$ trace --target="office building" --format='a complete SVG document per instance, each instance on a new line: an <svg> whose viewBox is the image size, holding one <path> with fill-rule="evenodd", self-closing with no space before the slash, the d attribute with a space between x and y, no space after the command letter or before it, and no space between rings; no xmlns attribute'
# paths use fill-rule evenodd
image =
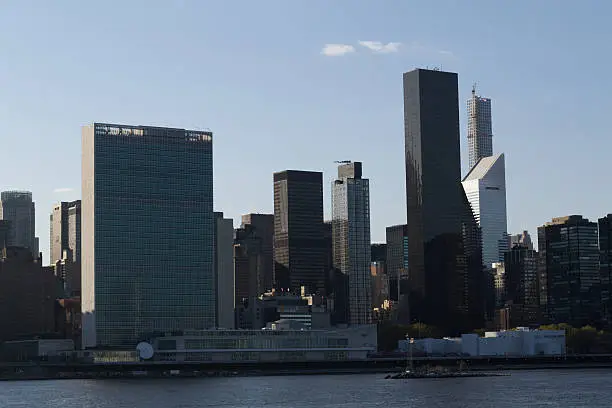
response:
<svg viewBox="0 0 612 408"><path fill-rule="evenodd" d="M302 285L306 287L308 293L322 292L325 288L326 276L325 266L326 260L326 253L323 222L323 199L322 172L317 172L290 170L274 173L274 270L278 288L291 290L296 294L300 293Z"/></svg>
<svg viewBox="0 0 612 408"><path fill-rule="evenodd" d="M486 268L491 268L493 263L503 261L505 252L508 250L507 233L505 166L504 154L500 154L481 158L463 180L462 184L481 231L482 237L482 244L483 262Z"/></svg>
<svg viewBox="0 0 612 408"><path fill-rule="evenodd" d="M399 225L386 227L386 259L385 266L386 272L389 278L389 296L395 307L397 318L400 322L409 323L409 311L408 296L409 292L408 273L408 227L404 224Z"/></svg>
<svg viewBox="0 0 612 408"><path fill-rule="evenodd" d="M237 312L237 318L238 328L243 329L260 329L264 328L269 324L281 320L296 322L302 325L307 329L321 329L330 327L330 314L322 296L303 296L285 292L272 291L250 299L238 307Z"/></svg>
<svg viewBox="0 0 612 408"><path fill-rule="evenodd" d="M194 329L207 329L215 326L216 305L214 269L213 265L215 224L213 216L213 165L211 132L169 128L95 123L82 129L82 319L84 347L132 346L137 342L159 332Z"/></svg>
<svg viewBox="0 0 612 408"><path fill-rule="evenodd" d="M53 334L55 330L54 317L54 310L55 300L59 294L59 283L54 275L53 267L43 267L39 258L34 258L29 248L4 246L0 250L0 311L0 342L9 340L30 339L36 336Z"/></svg>
<svg viewBox="0 0 612 408"><path fill-rule="evenodd" d="M374 262L380 262L385 263L387 258L387 244L385 243L372 243L371 246L371 260Z"/></svg>
<svg viewBox="0 0 612 408"><path fill-rule="evenodd" d="M515 234L509 235L509 244L508 249L510 249L516 245L520 244L520 245L525 247L531 250L535 250L534 249L533 243L530 235L528 231L524 230L521 234Z"/></svg>
<svg viewBox="0 0 612 408"><path fill-rule="evenodd" d="M403 75L404 98L408 257L410 288L410 319L438 326L450 332L476 327L482 327L484 317L482 252L479 229L461 184L459 127L458 84L457 74L435 70L416 69Z"/></svg>
<svg viewBox="0 0 612 408"><path fill-rule="evenodd" d="M11 222L7 220L1 220L0 218L0 249L4 248L8 246L9 240L9 236L11 229Z"/></svg>
<svg viewBox="0 0 612 408"><path fill-rule="evenodd" d="M612 324L612 214L608 214L598 220L600 263L601 297L602 303L602 316L605 326L609 328Z"/></svg>
<svg viewBox="0 0 612 408"><path fill-rule="evenodd" d="M60 280L63 287L63 297L71 297L80 296L81 292L81 266L80 262L76 262L74 261L70 250L64 250L62 258L54 263L55 275Z"/></svg>
<svg viewBox="0 0 612 408"><path fill-rule="evenodd" d="M499 311L498 329L511 329L516 327L537 325L540 321L539 305L540 301L538 275L537 252L519 244L505 254L504 262L503 291L498 303Z"/></svg>
<svg viewBox="0 0 612 408"><path fill-rule="evenodd" d="M15 246L29 248L34 258L39 258L39 250L38 239L35 235L35 204L32 200L32 193L25 191L5 191L0 193L0 219L11 221L11 227L8 236L8 245Z"/></svg>
<svg viewBox="0 0 612 408"><path fill-rule="evenodd" d="M481 158L493 156L492 138L491 99L485 98L476 95L475 86L472 90L471 98L467 101L468 123L468 133L469 167L471 170Z"/></svg>
<svg viewBox="0 0 612 408"><path fill-rule="evenodd" d="M372 282L370 269L371 263L370 215L369 198L369 180L362 177L362 162L350 162L338 165L338 178L332 183L332 218L334 267L340 271L346 278L344 290L348 298L346 322L352 324L370 324L372 320Z"/></svg>
<svg viewBox="0 0 612 408"><path fill-rule="evenodd" d="M256 233L260 240L261 252L261 273L259 277L258 286L263 289L259 294L270 290L275 287L274 270L274 214L269 214L250 213L242 216L242 229L249 225L255 229Z"/></svg>
<svg viewBox="0 0 612 408"><path fill-rule="evenodd" d="M236 306L247 300L257 297L265 292L264 281L263 276L265 275L264 264L263 238L259 234L259 230L255 228L252 224L244 224L234 231L233 255L234 261L235 289L235 293L234 297Z"/></svg>
<svg viewBox="0 0 612 408"><path fill-rule="evenodd" d="M216 327L227 329L233 329L235 326L234 318L235 296L235 283L233 253L234 239L233 219L225 219L222 212L214 212L215 224L213 259L216 287Z"/></svg>
<svg viewBox="0 0 612 408"><path fill-rule="evenodd" d="M538 244L539 260L538 271L540 282L540 302L549 320L553 323L567 323L575 327L581 327L588 324L593 325L599 324L601 315L601 288L599 258L600 254L598 242L598 224L578 215L573 215L564 217L553 218L552 221L538 228Z"/></svg>
<svg viewBox="0 0 612 408"><path fill-rule="evenodd" d="M80 263L81 259L81 200L70 202L61 202L55 205L50 216L50 263L52 264L62 259L65 251L69 251L70 256L74 262Z"/></svg>

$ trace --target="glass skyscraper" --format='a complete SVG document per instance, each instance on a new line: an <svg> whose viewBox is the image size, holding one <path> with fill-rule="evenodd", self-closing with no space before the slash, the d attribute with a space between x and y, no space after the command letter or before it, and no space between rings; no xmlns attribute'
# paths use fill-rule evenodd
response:
<svg viewBox="0 0 612 408"><path fill-rule="evenodd" d="M408 271L410 290L410 320L431 324L455 333L482 326L484 317L484 290L486 278L483 271L480 229L477 224L461 183L459 127L458 74L436 70L417 69L403 74L404 100L408 261Z"/></svg>
<svg viewBox="0 0 612 408"><path fill-rule="evenodd" d="M155 333L188 329L205 329L215 326L215 300L213 258L213 245L215 225L213 214L213 165L211 132L168 128L95 123L82 129L82 326L84 347L117 346L129 347Z"/></svg>
<svg viewBox="0 0 612 408"><path fill-rule="evenodd" d="M550 322L555 323L567 323L575 327L599 324L601 316L601 308L600 253L598 239L598 224L588 220L579 215L572 215L564 217L553 218L552 221L538 228L538 241L539 257L538 274L540 281L540 303Z"/></svg>
<svg viewBox="0 0 612 408"><path fill-rule="evenodd" d="M493 153L492 140L491 99L481 97L476 94L475 88L473 88L471 98L467 101L468 121L468 138L469 160L469 168L472 169L481 158L492 156Z"/></svg>
<svg viewBox="0 0 612 408"><path fill-rule="evenodd" d="M338 179L333 182L332 189L332 223L334 267L343 274L344 288L334 288L344 292L345 305L344 306L346 323L353 324L368 324L372 322L372 283L370 267L371 263L370 213L369 202L369 179L362 179L362 162L341 164L338 168Z"/></svg>
<svg viewBox="0 0 612 408"><path fill-rule="evenodd" d="M289 289L298 295L303 285L306 289L306 293L310 294L324 291L327 278L326 269L326 241L324 236L322 172L316 172L293 170L287 170L273 174L274 186L274 274L276 281L277 289Z"/></svg>
<svg viewBox="0 0 612 408"><path fill-rule="evenodd" d="M472 168L462 183L466 194L482 232L483 261L486 268L491 269L493 263L503 262L505 253L508 249L507 223L505 168L505 161L504 154L499 154L494 156L484 157Z"/></svg>

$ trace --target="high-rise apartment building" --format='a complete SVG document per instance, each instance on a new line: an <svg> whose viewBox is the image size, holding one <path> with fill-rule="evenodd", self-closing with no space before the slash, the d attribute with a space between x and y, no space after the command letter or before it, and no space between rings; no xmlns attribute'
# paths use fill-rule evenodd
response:
<svg viewBox="0 0 612 408"><path fill-rule="evenodd" d="M334 267L340 271L346 278L344 291L348 295L347 323L354 324L368 324L372 322L372 282L370 269L371 263L370 215L369 198L369 180L362 178L362 162L357 162L339 164L338 171L338 178L332 183L332 218Z"/></svg>
<svg viewBox="0 0 612 408"><path fill-rule="evenodd" d="M538 228L538 246L539 250L538 273L540 281L540 302L549 320L553 323L567 323L576 327L581 327L588 324L594 325L600 323L601 311L601 305L600 254L598 242L598 224L578 215L572 215L564 217L553 218L552 221Z"/></svg>
<svg viewBox="0 0 612 408"><path fill-rule="evenodd" d="M471 98L467 101L468 123L468 138L469 160L469 168L472 169L481 158L493 156L492 138L491 99L481 97L476 94L475 88L473 88Z"/></svg>
<svg viewBox="0 0 612 408"><path fill-rule="evenodd" d="M63 259L64 251L68 251L73 262L80 262L81 254L81 200L70 202L61 202L55 205L50 216L50 263L54 263Z"/></svg>
<svg viewBox="0 0 612 408"><path fill-rule="evenodd" d="M598 220L600 263L601 296L602 304L602 317L606 326L609 327L612 325L612 214L608 214Z"/></svg>
<svg viewBox="0 0 612 408"><path fill-rule="evenodd" d="M279 289L288 289L299 295L302 286L306 287L307 292L313 293L325 290L326 274L325 268L326 258L326 249L323 226L323 201L322 172L317 172L290 170L274 173L274 266L275 276Z"/></svg>
<svg viewBox="0 0 612 408"><path fill-rule="evenodd" d="M406 179L407 200L408 256L410 287L411 319L439 326L450 331L464 330L473 327L481 327L483 323L483 273L480 231L462 187L461 178L459 128L458 74L436 70L416 69L403 75L404 97Z"/></svg>
<svg viewBox="0 0 612 408"><path fill-rule="evenodd" d="M222 212L214 212L215 224L214 247L213 256L214 254L214 268L216 287L216 327L228 329L233 329L235 326L235 284L233 255L234 235L233 220L229 218L224 218Z"/></svg>
<svg viewBox="0 0 612 408"><path fill-rule="evenodd" d="M269 214L250 213L242 216L242 229L247 225L251 226L256 230L256 234L260 240L261 262L261 274L259 278L258 286L262 288L262 292L269 291L275 286L274 271L274 214Z"/></svg>
<svg viewBox="0 0 612 408"><path fill-rule="evenodd" d="M85 347L104 346L133 347L137 341L147 338L152 333L192 329L207 329L215 326L215 280L213 262L215 223L213 216L213 165L211 132L169 128L95 123L82 129L82 311L83 343Z"/></svg>
<svg viewBox="0 0 612 408"><path fill-rule="evenodd" d="M11 221L11 227L8 236L8 245L29 248L35 258L39 258L39 250L38 239L35 235L35 204L32 200L32 193L27 191L5 191L0 193L0 219Z"/></svg>
<svg viewBox="0 0 612 408"><path fill-rule="evenodd" d="M463 187L482 233L482 242L483 262L486 268L491 269L493 263L503 261L505 252L508 250L507 233L505 166L504 154L499 154L494 156L482 157L470 171L462 182Z"/></svg>

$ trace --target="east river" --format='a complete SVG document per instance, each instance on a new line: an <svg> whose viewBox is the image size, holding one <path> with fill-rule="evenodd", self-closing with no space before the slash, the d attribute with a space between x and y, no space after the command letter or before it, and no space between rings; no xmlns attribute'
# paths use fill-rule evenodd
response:
<svg viewBox="0 0 612 408"><path fill-rule="evenodd" d="M496 377L452 379L384 380L384 375L275 376L255 377L99 380L64 380L0 382L0 408L28 407L89 408L175 408L210 407L234 408L241 407L314 407L318 408L333 407L351 408L356 407L446 407L548 407L612 407L612 370L552 370L512 371L510 376Z"/></svg>

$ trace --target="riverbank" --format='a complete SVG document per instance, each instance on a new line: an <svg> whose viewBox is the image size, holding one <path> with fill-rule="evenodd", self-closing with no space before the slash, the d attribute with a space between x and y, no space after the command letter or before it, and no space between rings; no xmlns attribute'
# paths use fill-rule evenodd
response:
<svg viewBox="0 0 612 408"><path fill-rule="evenodd" d="M362 367L358 368L317 368L309 369L305 368L295 369L259 370L255 369L239 371L231 371L163 370L132 371L127 370L89 372L58 372L54 374L30 373L25 372L18 374L0 376L0 381L32 381L55 380L94 379L110 380L115 379L160 379L236 377L287 376L320 375L344 375L377 374L386 375L403 371L406 367ZM488 364L470 365L468 370L478 372L506 372L526 370L563 370L586 369L612 369L612 363L569 363L558 362L543 364Z"/></svg>

